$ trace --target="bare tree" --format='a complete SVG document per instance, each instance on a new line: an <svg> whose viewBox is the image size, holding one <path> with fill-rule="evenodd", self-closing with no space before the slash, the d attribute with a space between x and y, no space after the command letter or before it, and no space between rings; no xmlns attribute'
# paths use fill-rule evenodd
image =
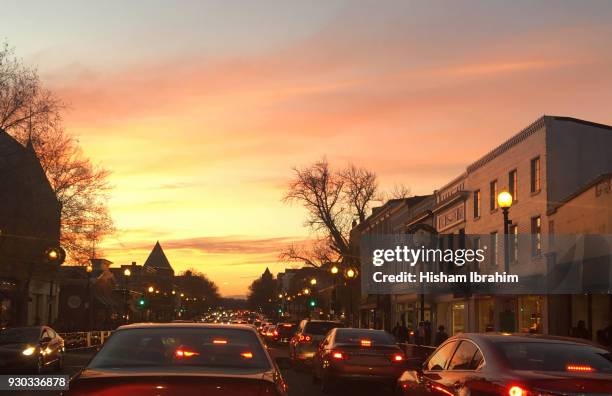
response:
<svg viewBox="0 0 612 396"><path fill-rule="evenodd" d="M98 166L94 166L83 154L76 139L64 130L62 124L61 113L65 108L64 104L49 91L43 88L36 70L23 65L21 61L14 56L13 50L5 43L0 50L0 128L4 129L24 145L31 142L52 187L61 205L61 243L66 249L71 259L76 262L82 263L92 256L97 244L101 239L114 231L113 223L108 211L107 197L110 187L107 179L110 172Z"/></svg>
<svg viewBox="0 0 612 396"><path fill-rule="evenodd" d="M317 236L316 242L309 248L299 248L292 246L285 250L280 256L282 260L301 261L308 265L317 267L325 263L342 261L342 259L350 257L349 234L355 220L363 221L377 190L377 182L375 174L367 170L350 165L346 169L335 172L331 170L328 161L324 158L305 168L294 168L294 177L289 184L288 190L284 198L284 202L301 204L307 211L308 215L306 224Z"/></svg>
<svg viewBox="0 0 612 396"><path fill-rule="evenodd" d="M411 189L407 186L403 184L395 184L392 189L387 192L385 192L381 198L383 202L388 200L395 199L402 199L407 198L411 196Z"/></svg>
<svg viewBox="0 0 612 396"><path fill-rule="evenodd" d="M345 186L344 193L346 202L350 204L358 216L359 222L363 222L367 216L367 212L371 203L374 199L378 186L377 179L375 173L363 168L359 168L352 164L349 164L348 168L338 174L343 181Z"/></svg>

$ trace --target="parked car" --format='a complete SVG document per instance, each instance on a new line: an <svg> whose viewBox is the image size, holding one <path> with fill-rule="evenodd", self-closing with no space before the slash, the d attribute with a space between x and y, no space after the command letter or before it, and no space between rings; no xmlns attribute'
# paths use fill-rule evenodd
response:
<svg viewBox="0 0 612 396"><path fill-rule="evenodd" d="M331 330L321 343L313 358L313 382L320 382L322 391L326 392L336 387L339 382L350 380L379 382L394 389L398 378L405 370L406 357L393 336L385 331L381 330L346 328L336 328Z"/></svg>
<svg viewBox="0 0 612 396"><path fill-rule="evenodd" d="M612 356L609 350L584 340L570 338L536 335L487 334L463 334L451 337L436 349L422 365L418 364L412 369L404 372L398 381L398 393L403 395L420 396L438 396L473 395L508 396L612 395Z"/></svg>
<svg viewBox="0 0 612 396"><path fill-rule="evenodd" d="M192 323L166 323L162 324L136 324L119 327L82 371L71 380L65 396L108 395L128 395L133 396L156 395L180 395L184 396L214 394L254 396L261 395L286 396L288 389L278 367L287 367L291 364L287 358L272 359L254 329L247 325L231 325Z"/></svg>
<svg viewBox="0 0 612 396"><path fill-rule="evenodd" d="M48 369L53 369L60 372L63 368L65 350L64 341L53 329L47 326L33 326L31 327L11 327L0 330L0 370L7 372L16 373L27 371L37 373L41 373Z"/></svg>
<svg viewBox="0 0 612 396"><path fill-rule="evenodd" d="M321 340L334 328L343 327L342 323L337 321L331 321L304 319L300 323L296 332L289 342L289 354L295 368L300 368L305 365L309 366Z"/></svg>

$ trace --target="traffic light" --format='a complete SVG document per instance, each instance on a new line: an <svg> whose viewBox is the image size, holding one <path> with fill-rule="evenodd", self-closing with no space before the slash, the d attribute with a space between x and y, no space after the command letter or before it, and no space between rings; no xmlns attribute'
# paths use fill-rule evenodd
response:
<svg viewBox="0 0 612 396"><path fill-rule="evenodd" d="M144 297L140 297L137 302L137 303L138 308L144 308L147 304L147 302L145 298Z"/></svg>
<svg viewBox="0 0 612 396"><path fill-rule="evenodd" d="M312 308L316 307L317 303L316 305L316 300L313 298L308 301L308 305L311 309Z"/></svg>

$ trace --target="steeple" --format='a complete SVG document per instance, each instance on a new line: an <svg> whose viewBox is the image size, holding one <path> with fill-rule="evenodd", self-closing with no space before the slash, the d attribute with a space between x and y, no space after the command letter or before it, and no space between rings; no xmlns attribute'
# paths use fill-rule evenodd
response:
<svg viewBox="0 0 612 396"><path fill-rule="evenodd" d="M160 269L169 270L173 272L173 269L170 264L158 240L144 263L144 267L148 267L156 269Z"/></svg>

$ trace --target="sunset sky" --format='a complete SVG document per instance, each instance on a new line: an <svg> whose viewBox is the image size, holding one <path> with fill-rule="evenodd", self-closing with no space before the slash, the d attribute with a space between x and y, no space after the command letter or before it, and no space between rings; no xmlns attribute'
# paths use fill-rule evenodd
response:
<svg viewBox="0 0 612 396"><path fill-rule="evenodd" d="M106 257L117 264L143 262L158 239L177 272L193 267L211 276L226 296L245 295L248 284L268 266L275 274L287 265L278 261L278 252L291 241L308 239L303 209L280 202L294 166L309 164L325 155L335 167L351 162L375 170L384 189L403 182L416 194L428 193L458 175L465 166L544 114L566 115L612 125L612 1L415 2L411 1L220 1L176 1L40 2L3 1L1 34L28 65L36 66L46 86L71 105L65 117L66 129L78 136L87 156L111 170L114 188L109 206L119 232L103 244Z"/></svg>

